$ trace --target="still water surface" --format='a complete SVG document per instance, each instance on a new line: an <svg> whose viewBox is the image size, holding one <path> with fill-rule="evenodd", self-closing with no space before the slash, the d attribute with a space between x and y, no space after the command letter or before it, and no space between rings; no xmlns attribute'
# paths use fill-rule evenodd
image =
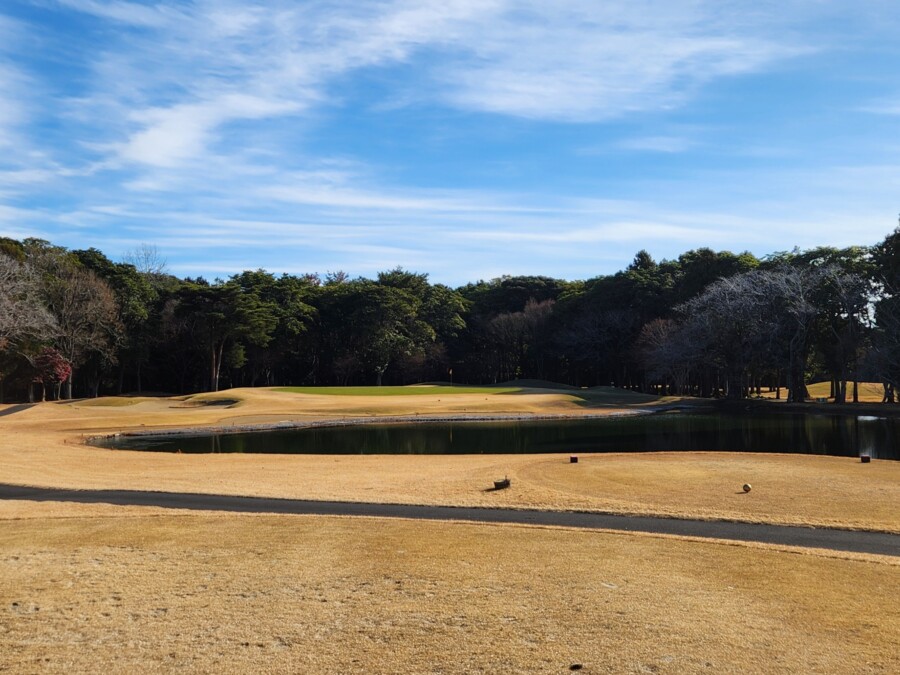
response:
<svg viewBox="0 0 900 675"><path fill-rule="evenodd" d="M449 454L683 451L687 450L794 453L856 457L864 453L879 459L899 459L900 419L830 415L774 414L762 415L694 414L681 413L584 420L509 422L477 422L380 424L198 436L156 437L120 437L101 443L109 447L167 452L204 453L333 454Z"/></svg>

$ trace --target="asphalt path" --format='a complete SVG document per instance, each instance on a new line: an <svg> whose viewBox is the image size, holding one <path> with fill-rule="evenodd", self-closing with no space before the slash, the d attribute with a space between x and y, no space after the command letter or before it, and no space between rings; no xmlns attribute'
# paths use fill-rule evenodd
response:
<svg viewBox="0 0 900 675"><path fill-rule="evenodd" d="M900 557L900 536L887 533L721 521L712 521L581 512L461 507L318 501L205 494L114 490L72 490L30 487L0 484L0 499L105 504L248 513L294 514L466 521L482 523L521 524L666 534L825 549Z"/></svg>

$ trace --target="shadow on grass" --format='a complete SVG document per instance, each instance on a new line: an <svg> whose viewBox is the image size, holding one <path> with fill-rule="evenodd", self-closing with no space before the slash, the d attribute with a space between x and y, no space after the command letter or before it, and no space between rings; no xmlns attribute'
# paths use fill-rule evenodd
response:
<svg viewBox="0 0 900 675"><path fill-rule="evenodd" d="M652 403L659 400L658 396L605 386L601 386L589 388L581 388L568 385L539 380L514 380L494 386L510 389L500 393L507 395L562 394L572 397L576 405L591 408L628 406L638 404Z"/></svg>
<svg viewBox="0 0 900 675"><path fill-rule="evenodd" d="M0 417L1 417L17 413L28 409L32 407L37 404L20 404L11 406L5 410L0 411Z"/></svg>

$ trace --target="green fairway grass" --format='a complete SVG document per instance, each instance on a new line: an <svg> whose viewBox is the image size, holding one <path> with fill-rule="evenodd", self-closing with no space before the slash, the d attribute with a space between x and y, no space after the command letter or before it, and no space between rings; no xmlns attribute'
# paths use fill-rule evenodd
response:
<svg viewBox="0 0 900 675"><path fill-rule="evenodd" d="M522 387L462 386L418 386L388 386L326 387L284 387L276 388L275 391L304 394L319 395L352 396L395 396L473 394L502 394L517 393L522 391Z"/></svg>
<svg viewBox="0 0 900 675"><path fill-rule="evenodd" d="M572 397L583 405L593 406L604 405L621 405L652 402L658 400L656 396L610 387L596 387L589 389L582 389L538 380L506 382L498 385L464 386L450 386L446 384L421 384L405 386L324 386L282 387L274 388L273 391L289 393L326 396L370 397L417 396L447 396L469 394L489 395L508 394L563 394Z"/></svg>

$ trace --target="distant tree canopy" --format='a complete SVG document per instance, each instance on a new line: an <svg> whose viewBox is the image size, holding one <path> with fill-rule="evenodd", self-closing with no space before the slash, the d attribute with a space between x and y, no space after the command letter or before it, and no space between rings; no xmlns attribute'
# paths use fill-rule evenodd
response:
<svg viewBox="0 0 900 675"><path fill-rule="evenodd" d="M20 399L149 391L184 393L236 386L391 384L448 380L460 383L493 383L517 379L545 379L581 386L612 385L656 392L742 398L770 388L792 400L804 400L808 381L830 380L836 402L856 395L855 381L872 379L886 383L889 401L900 384L900 229L873 247L821 248L774 253L764 258L702 248L685 252L676 259L656 261L644 250L622 271L575 282L541 276L509 276L453 288L430 282L428 275L397 268L378 273L375 279L351 278L344 272L276 276L264 270L248 270L221 281L171 276L155 247L143 246L116 263L94 248L71 251L42 240L0 238L0 395Z"/></svg>

